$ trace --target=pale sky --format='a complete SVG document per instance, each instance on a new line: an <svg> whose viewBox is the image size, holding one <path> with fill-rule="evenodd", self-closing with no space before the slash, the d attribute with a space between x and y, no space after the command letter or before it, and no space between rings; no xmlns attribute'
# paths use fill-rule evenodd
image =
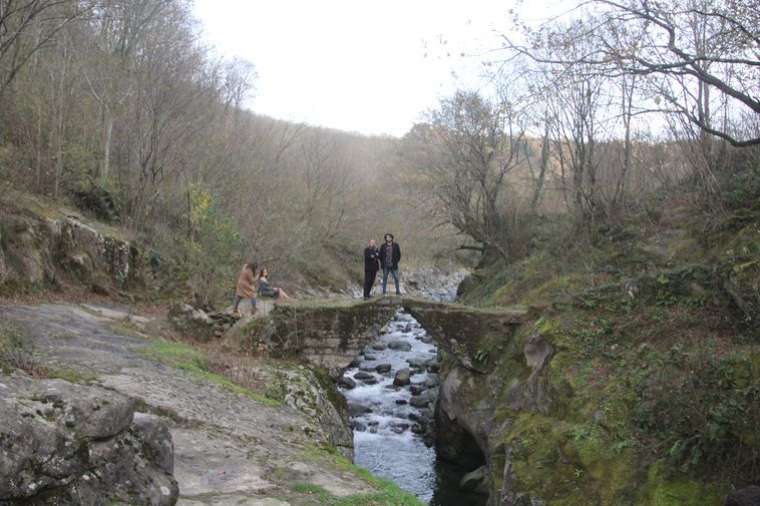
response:
<svg viewBox="0 0 760 506"><path fill-rule="evenodd" d="M480 54L499 45L495 31L504 32L510 25L508 12L515 0L387 0L383 2L357 0L196 0L196 15L202 23L205 38L222 56L243 58L253 63L257 70L256 93L249 107L256 112L282 119L368 134L403 135L420 117L421 112L435 105L440 97L450 93L458 87L477 88L485 85L479 56L459 56ZM532 0L532 8L545 5L553 0Z"/></svg>

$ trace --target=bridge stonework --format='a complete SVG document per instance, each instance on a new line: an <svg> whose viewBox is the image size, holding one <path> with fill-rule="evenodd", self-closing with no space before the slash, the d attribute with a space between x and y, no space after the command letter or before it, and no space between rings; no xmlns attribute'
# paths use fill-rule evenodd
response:
<svg viewBox="0 0 760 506"><path fill-rule="evenodd" d="M267 318L252 321L243 329L241 341L245 347L265 349L274 357L302 359L328 370L336 376L351 363L365 347L376 339L382 327L391 320L396 311L402 308L415 317L434 340L438 346L455 357L462 366L475 372L488 373L488 361L478 352L484 342L509 342L517 327L529 318L528 311L521 308L490 310L404 297L389 297L363 301L328 301L317 303L303 302L279 305L270 312Z"/></svg>

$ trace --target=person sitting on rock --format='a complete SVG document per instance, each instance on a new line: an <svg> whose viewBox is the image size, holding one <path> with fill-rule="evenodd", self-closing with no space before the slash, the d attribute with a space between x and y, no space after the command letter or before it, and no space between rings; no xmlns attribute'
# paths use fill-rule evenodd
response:
<svg viewBox="0 0 760 506"><path fill-rule="evenodd" d="M255 273L257 268L256 264L251 262L244 265L237 280L235 302L233 313L236 316L240 316L239 307L240 302L244 299L250 299L252 307L252 312L255 311L256 307Z"/></svg>
<svg viewBox="0 0 760 506"><path fill-rule="evenodd" d="M263 297L273 298L277 300L290 299L291 297L281 288L272 286L268 280L268 268L262 268L259 273L258 280L258 294Z"/></svg>

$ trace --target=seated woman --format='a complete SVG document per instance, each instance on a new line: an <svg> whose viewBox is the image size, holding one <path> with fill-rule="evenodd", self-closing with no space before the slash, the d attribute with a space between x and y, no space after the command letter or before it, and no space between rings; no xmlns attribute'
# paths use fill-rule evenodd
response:
<svg viewBox="0 0 760 506"><path fill-rule="evenodd" d="M272 286L268 281L268 271L266 268L262 268L259 273L258 280L258 294L263 297L273 298L277 300L290 299L291 297L281 288Z"/></svg>

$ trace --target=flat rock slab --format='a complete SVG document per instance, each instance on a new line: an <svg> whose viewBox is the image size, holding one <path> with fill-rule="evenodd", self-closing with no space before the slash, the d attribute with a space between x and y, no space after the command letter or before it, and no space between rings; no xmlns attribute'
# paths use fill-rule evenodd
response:
<svg viewBox="0 0 760 506"><path fill-rule="evenodd" d="M225 495L210 498L204 501L191 500L187 499L180 499L177 504L179 506L291 506L292 503L274 498L252 498L244 496L232 495Z"/></svg>
<svg viewBox="0 0 760 506"><path fill-rule="evenodd" d="M182 497L191 497L218 494L220 490L228 493L255 494L276 488L275 484L261 477L266 473L267 469L249 459L247 447L241 445L240 442L223 434L212 436L205 430L197 430L175 429L173 433L175 448L175 477L181 485Z"/></svg>

